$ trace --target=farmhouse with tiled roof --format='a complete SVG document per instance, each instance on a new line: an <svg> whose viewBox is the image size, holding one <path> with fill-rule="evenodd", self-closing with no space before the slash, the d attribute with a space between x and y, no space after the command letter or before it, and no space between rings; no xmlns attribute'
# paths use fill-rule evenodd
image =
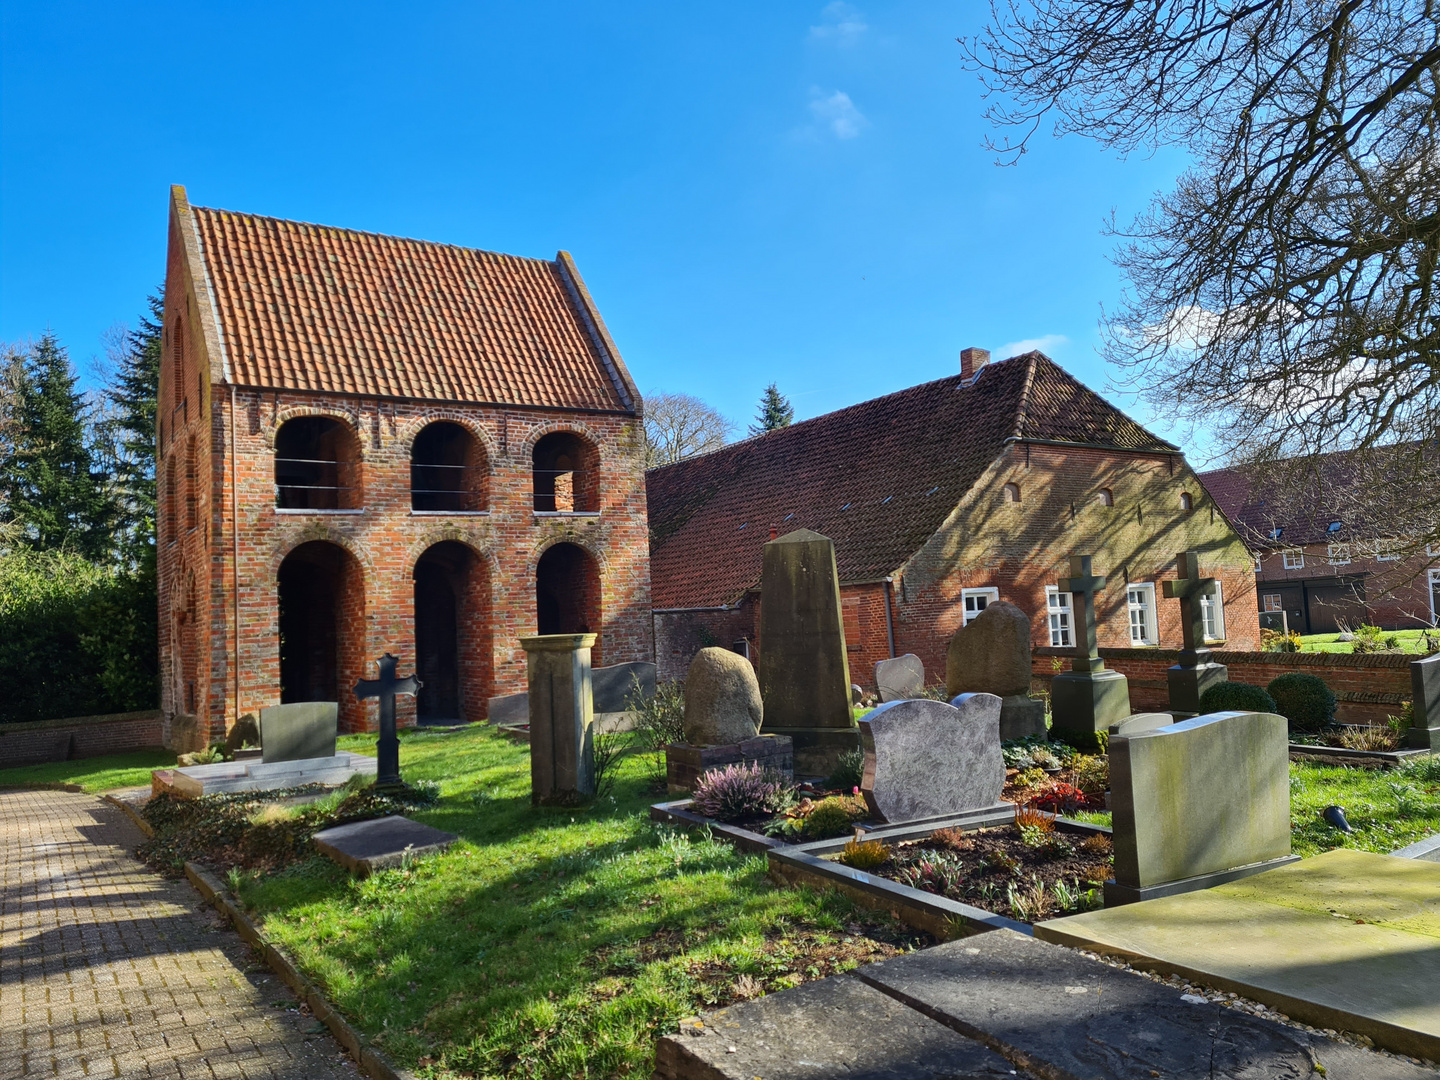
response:
<svg viewBox="0 0 1440 1080"><path fill-rule="evenodd" d="M1252 564L1247 549L1173 444L1160 440L1037 351L992 364L984 350L966 349L960 373L817 417L647 473L657 657L665 674L678 677L697 648L716 643L747 650L758 645L758 587L763 545L772 535L807 527L831 537L835 543L852 676L869 675L876 660L910 651L920 655L933 679L943 678L945 645L953 631L997 598L1030 612L1036 645L1069 645L1074 631L1069 597L1048 587L1065 574L1069 554L1094 554L1096 570L1111 578L1099 604L1102 646L1179 647L1179 605L1164 600L1155 583L1174 574L1175 553L1196 547L1205 573L1219 578L1224 608L1212 631L1234 648L1254 648L1258 639Z"/></svg>
<svg viewBox="0 0 1440 1080"><path fill-rule="evenodd" d="M483 718L487 696L525 686L521 633L599 632L597 663L650 658L652 651L643 472L642 401L568 253L547 261L197 207L172 188L158 432L159 544L162 698L175 746L220 737L238 716L281 701L338 700L344 729L366 728L368 715L350 690L386 650L417 670L425 686L416 702L401 698L402 719L449 721Z"/></svg>

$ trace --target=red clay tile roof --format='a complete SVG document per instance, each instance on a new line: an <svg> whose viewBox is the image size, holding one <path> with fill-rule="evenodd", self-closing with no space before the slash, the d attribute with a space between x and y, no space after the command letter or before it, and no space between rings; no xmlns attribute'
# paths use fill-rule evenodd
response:
<svg viewBox="0 0 1440 1080"><path fill-rule="evenodd" d="M634 412L640 400L569 258L561 252L554 262L200 207L191 208L221 324L230 379L238 385L371 396L587 410Z"/></svg>
<svg viewBox="0 0 1440 1080"><path fill-rule="evenodd" d="M927 541L1011 438L1086 444L1171 454L1178 448L1153 436L1041 354L1034 352L986 366L968 387L957 374L840 410L647 473L653 604L660 609L728 605L758 583L763 549L772 525L782 534L805 527L833 538L841 581L874 581L892 574Z"/></svg>

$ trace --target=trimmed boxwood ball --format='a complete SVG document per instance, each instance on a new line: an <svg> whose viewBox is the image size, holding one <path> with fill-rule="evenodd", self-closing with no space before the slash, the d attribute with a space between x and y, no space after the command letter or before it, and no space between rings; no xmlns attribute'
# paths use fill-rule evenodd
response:
<svg viewBox="0 0 1440 1080"><path fill-rule="evenodd" d="M1244 711L1274 713L1278 711L1277 703L1264 689L1248 683L1227 681L1215 684L1206 689L1199 699L1199 706L1202 714L1226 711Z"/></svg>
<svg viewBox="0 0 1440 1080"><path fill-rule="evenodd" d="M1337 699L1333 692L1318 676L1301 672L1289 672L1278 677L1268 684L1267 691L1276 703L1278 712L1287 718L1292 730L1311 732L1322 729L1334 720Z"/></svg>

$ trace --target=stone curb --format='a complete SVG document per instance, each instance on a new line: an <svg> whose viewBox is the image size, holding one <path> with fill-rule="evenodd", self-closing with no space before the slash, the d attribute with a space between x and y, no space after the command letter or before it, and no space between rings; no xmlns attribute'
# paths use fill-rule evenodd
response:
<svg viewBox="0 0 1440 1080"><path fill-rule="evenodd" d="M211 903L227 917L241 937L259 953L271 968L311 1010L315 1019L325 1024L334 1037L357 1062L362 1073L374 1080L416 1080L412 1072L395 1068L384 1055L369 1045L361 1034L355 1030L273 942L268 941L260 930L238 905L218 878L191 860L184 867L186 877L207 902Z"/></svg>
<svg viewBox="0 0 1440 1080"><path fill-rule="evenodd" d="M0 791L14 791L41 790L62 791L72 793L84 793L85 789L81 785L65 782L23 782L19 783L8 783L0 786Z"/></svg>
<svg viewBox="0 0 1440 1080"><path fill-rule="evenodd" d="M120 809L130 817L133 822L147 838L154 838L154 829L132 805L111 795L107 794L102 796L103 800Z"/></svg>

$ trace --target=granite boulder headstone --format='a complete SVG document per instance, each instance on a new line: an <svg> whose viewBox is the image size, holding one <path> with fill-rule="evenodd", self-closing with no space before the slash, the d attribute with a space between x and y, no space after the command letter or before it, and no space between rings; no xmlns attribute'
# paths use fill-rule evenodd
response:
<svg viewBox="0 0 1440 1080"><path fill-rule="evenodd" d="M1000 725L1002 739L1008 740L1033 735L1045 736L1044 702L1029 696L1032 670L1031 626L1029 618L1019 607L1004 601L995 601L967 625L961 627L951 638L946 657L946 690L951 697L964 693L987 693L1002 697Z"/></svg>
<svg viewBox="0 0 1440 1080"><path fill-rule="evenodd" d="M260 709L259 734L262 747L262 762L267 763L335 757L338 731L338 702L305 702L278 705Z"/></svg>
<svg viewBox="0 0 1440 1080"><path fill-rule="evenodd" d="M763 720L764 708L754 668L747 659L732 651L715 646L700 650L690 664L685 681L685 708L684 727L686 743L696 746L733 744L756 737Z"/></svg>
<svg viewBox="0 0 1440 1080"><path fill-rule="evenodd" d="M875 678L880 702L885 703L919 697L923 693L925 685L925 674L923 662L913 652L879 661L875 665Z"/></svg>
<svg viewBox="0 0 1440 1080"><path fill-rule="evenodd" d="M862 791L872 814L890 823L988 808L998 803L1005 776L999 735L1000 697L991 694L979 693L958 696L955 705L923 698L882 704L858 721L865 755Z"/></svg>

